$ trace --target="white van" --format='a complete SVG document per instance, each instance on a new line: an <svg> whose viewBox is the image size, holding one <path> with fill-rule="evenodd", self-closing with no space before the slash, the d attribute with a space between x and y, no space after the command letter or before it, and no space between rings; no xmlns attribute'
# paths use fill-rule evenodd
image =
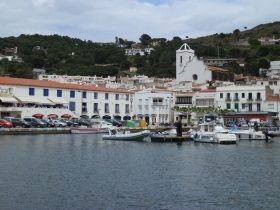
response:
<svg viewBox="0 0 280 210"><path fill-rule="evenodd" d="M258 126L259 124L260 126L260 119L258 118L253 118L249 120L248 125L252 127L253 126L254 126L256 122Z"/></svg>

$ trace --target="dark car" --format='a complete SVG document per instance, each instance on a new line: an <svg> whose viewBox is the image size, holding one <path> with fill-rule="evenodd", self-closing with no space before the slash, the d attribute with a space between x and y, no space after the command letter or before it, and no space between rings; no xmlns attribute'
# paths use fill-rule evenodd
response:
<svg viewBox="0 0 280 210"><path fill-rule="evenodd" d="M12 123L12 125L13 127L20 126L24 128L30 128L31 126L32 125L28 122L20 118L12 118L10 119Z"/></svg>
<svg viewBox="0 0 280 210"><path fill-rule="evenodd" d="M90 122L89 122L84 119L80 118L80 119L75 118L71 120L73 121L72 122L77 124L80 125L89 126L90 124Z"/></svg>
<svg viewBox="0 0 280 210"><path fill-rule="evenodd" d="M265 123L260 126L265 127L270 127L268 128L273 127L275 126L271 123L269 122L268 122Z"/></svg>
<svg viewBox="0 0 280 210"><path fill-rule="evenodd" d="M62 122L63 122L67 123L67 126L71 126L69 127L73 126L74 127L78 125L78 123L74 122L71 120L62 118L62 119L59 120Z"/></svg>
<svg viewBox="0 0 280 210"><path fill-rule="evenodd" d="M27 117L23 118L23 119L31 124L31 126L36 127L42 127L40 128L46 127L46 124L39 119L32 117Z"/></svg>
<svg viewBox="0 0 280 210"><path fill-rule="evenodd" d="M55 127L56 126L55 123L52 122L52 120L40 120L46 124L46 127Z"/></svg>
<svg viewBox="0 0 280 210"><path fill-rule="evenodd" d="M122 125L123 124L115 119L103 119L108 122L109 122L114 126L121 127Z"/></svg>
<svg viewBox="0 0 280 210"><path fill-rule="evenodd" d="M236 123L232 121L231 121L229 121L226 123L226 127L231 127Z"/></svg>

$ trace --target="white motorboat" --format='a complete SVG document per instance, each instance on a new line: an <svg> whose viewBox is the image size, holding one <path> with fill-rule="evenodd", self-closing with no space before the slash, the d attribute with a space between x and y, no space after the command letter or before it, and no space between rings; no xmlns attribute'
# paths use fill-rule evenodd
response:
<svg viewBox="0 0 280 210"><path fill-rule="evenodd" d="M125 131L118 129L120 128L114 127L110 128L108 128L109 134L107 135L103 135L102 139L105 140L116 140L133 141L142 141L151 134L149 130L145 130L138 132L134 133L130 133L130 131L126 130Z"/></svg>
<svg viewBox="0 0 280 210"><path fill-rule="evenodd" d="M238 130L240 129L235 130L231 130L231 133L236 135L237 139L242 139L246 140L244 139L255 140L269 140L271 138L269 134L265 132L261 131L257 131L253 128L251 127L247 130Z"/></svg>
<svg viewBox="0 0 280 210"><path fill-rule="evenodd" d="M90 120L90 125L89 127L85 126L73 127L71 129L71 133L77 134L94 133L108 133L108 128L113 127L115 127L112 124L103 120L101 122L99 118L94 118Z"/></svg>
<svg viewBox="0 0 280 210"><path fill-rule="evenodd" d="M237 140L236 135L229 132L230 131L226 129L219 125L215 125L214 123L203 123L199 125L198 126L196 130L192 132L193 136L195 142L213 143L224 144L236 144Z"/></svg>

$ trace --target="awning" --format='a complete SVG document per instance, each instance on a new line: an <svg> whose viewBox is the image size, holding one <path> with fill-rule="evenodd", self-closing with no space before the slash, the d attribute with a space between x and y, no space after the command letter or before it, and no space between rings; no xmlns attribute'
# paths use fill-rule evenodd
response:
<svg viewBox="0 0 280 210"><path fill-rule="evenodd" d="M0 101L8 103L18 103L18 101L13 97L0 97Z"/></svg>
<svg viewBox="0 0 280 210"><path fill-rule="evenodd" d="M137 117L142 117L144 115L141 114L137 114Z"/></svg>
<svg viewBox="0 0 280 210"><path fill-rule="evenodd" d="M21 96L15 96L17 99L23 103L27 103L40 104L40 100L39 99L35 97Z"/></svg>
<svg viewBox="0 0 280 210"><path fill-rule="evenodd" d="M152 117L156 117L158 115L154 114L151 114Z"/></svg>
<svg viewBox="0 0 280 210"><path fill-rule="evenodd" d="M48 105L54 105L54 103L53 103L49 100L46 98L29 97L27 97L29 96L16 96L17 99L23 103L31 103L35 104Z"/></svg>
<svg viewBox="0 0 280 210"><path fill-rule="evenodd" d="M47 98L55 104L69 104L69 102L62 98Z"/></svg>

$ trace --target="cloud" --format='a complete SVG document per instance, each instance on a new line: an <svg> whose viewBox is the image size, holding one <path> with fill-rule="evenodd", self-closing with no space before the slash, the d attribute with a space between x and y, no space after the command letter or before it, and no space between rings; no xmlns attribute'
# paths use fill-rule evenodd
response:
<svg viewBox="0 0 280 210"><path fill-rule="evenodd" d="M115 36L134 41L139 41L139 37L143 34L148 34L153 38L164 38L171 39L175 36L183 37L188 36L192 38L209 35L216 33L232 33L234 29L238 29L242 30L245 26L251 28L260 24L278 21L280 4L279 0L269 0L265 1L257 0L203 0L199 1L193 0L108 0L99 1L95 0L90 1L86 0L18 0L11 0L8 2L0 2L1 16L1 37L14 36L18 36L21 34L39 34L46 35L57 34L70 37L91 40L94 42L105 42L114 41Z"/></svg>

